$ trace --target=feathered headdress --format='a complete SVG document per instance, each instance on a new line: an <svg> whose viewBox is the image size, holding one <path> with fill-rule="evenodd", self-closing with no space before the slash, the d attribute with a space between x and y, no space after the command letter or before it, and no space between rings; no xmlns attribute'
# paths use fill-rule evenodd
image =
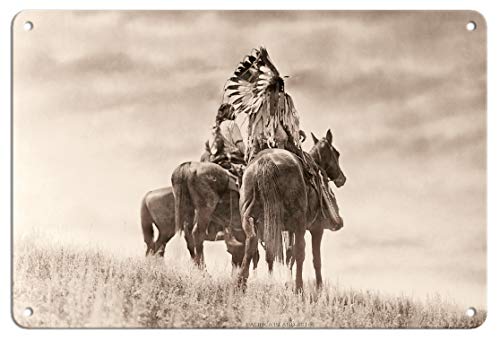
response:
<svg viewBox="0 0 500 339"><path fill-rule="evenodd" d="M266 49L262 47L259 50L255 49L240 62L233 75L227 82L224 88L224 91L237 114L241 113L249 114L256 113L262 104L267 91L280 91L279 85L284 92L284 87L283 80L280 76L278 71L271 61Z"/></svg>
<svg viewBox="0 0 500 339"><path fill-rule="evenodd" d="M276 129L279 123L292 138L295 143L299 144L299 128L298 116L293 104L291 97L285 93L284 86L284 82L277 69L271 61L268 52L263 46L259 49L255 49L241 61L231 77L226 83L224 87L224 96L233 107L236 115L243 113L250 115L249 134L250 143L255 136L253 132L252 120L256 121L262 118L265 126L264 130L260 131L268 142L274 143Z"/></svg>

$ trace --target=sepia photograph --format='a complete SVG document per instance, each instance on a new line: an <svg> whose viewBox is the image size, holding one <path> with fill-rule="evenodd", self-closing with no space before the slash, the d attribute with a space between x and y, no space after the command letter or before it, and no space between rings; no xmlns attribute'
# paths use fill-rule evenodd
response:
<svg viewBox="0 0 500 339"><path fill-rule="evenodd" d="M472 11L228 11L82 11L45 10L20 12L12 21L12 207L12 317L22 328L477 328L487 316L486 119L486 22L480 13Z"/></svg>

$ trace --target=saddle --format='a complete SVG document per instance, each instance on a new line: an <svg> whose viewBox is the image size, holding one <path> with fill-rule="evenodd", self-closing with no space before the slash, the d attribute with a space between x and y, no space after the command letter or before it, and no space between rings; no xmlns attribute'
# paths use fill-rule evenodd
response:
<svg viewBox="0 0 500 339"><path fill-rule="evenodd" d="M231 179L237 187L241 186L241 182L244 170L246 169L246 163L244 160L242 155L235 153L220 153L210 157L210 161L220 166L226 170L230 178L230 186L231 184Z"/></svg>

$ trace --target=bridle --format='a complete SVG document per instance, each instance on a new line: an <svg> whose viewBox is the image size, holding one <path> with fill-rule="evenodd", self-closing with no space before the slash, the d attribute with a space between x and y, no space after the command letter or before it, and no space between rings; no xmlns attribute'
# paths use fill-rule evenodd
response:
<svg viewBox="0 0 500 339"><path fill-rule="evenodd" d="M330 180L330 179L328 175L328 170L331 169L332 166L330 162L326 162L325 168L323 168L320 166L319 165L321 171L325 174L327 179L330 181L337 179L337 178ZM327 146L332 153L333 154L335 154L335 150L334 150L332 145L325 139L327 138L322 138L320 142L321 142L327 145ZM317 151L319 159L318 160L320 164L323 163L323 158L320 151L319 146ZM338 163L338 158L337 161Z"/></svg>

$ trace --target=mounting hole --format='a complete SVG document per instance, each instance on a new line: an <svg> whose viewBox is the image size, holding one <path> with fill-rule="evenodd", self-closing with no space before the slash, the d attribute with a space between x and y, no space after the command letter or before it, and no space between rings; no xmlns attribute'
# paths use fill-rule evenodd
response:
<svg viewBox="0 0 500 339"><path fill-rule="evenodd" d="M466 28L468 31L472 31L476 30L477 26L477 24L473 21L471 21L466 24Z"/></svg>
<svg viewBox="0 0 500 339"><path fill-rule="evenodd" d="M34 26L32 22L30 21L26 21L23 25L24 30L26 31L30 31L32 30Z"/></svg>
<svg viewBox="0 0 500 339"><path fill-rule="evenodd" d="M28 307L24 309L22 315L23 313L23 316L27 318L32 316L33 314L33 309L30 307Z"/></svg>
<svg viewBox="0 0 500 339"><path fill-rule="evenodd" d="M466 311L466 315L469 317L473 317L477 314L477 310L473 307L469 307Z"/></svg>

